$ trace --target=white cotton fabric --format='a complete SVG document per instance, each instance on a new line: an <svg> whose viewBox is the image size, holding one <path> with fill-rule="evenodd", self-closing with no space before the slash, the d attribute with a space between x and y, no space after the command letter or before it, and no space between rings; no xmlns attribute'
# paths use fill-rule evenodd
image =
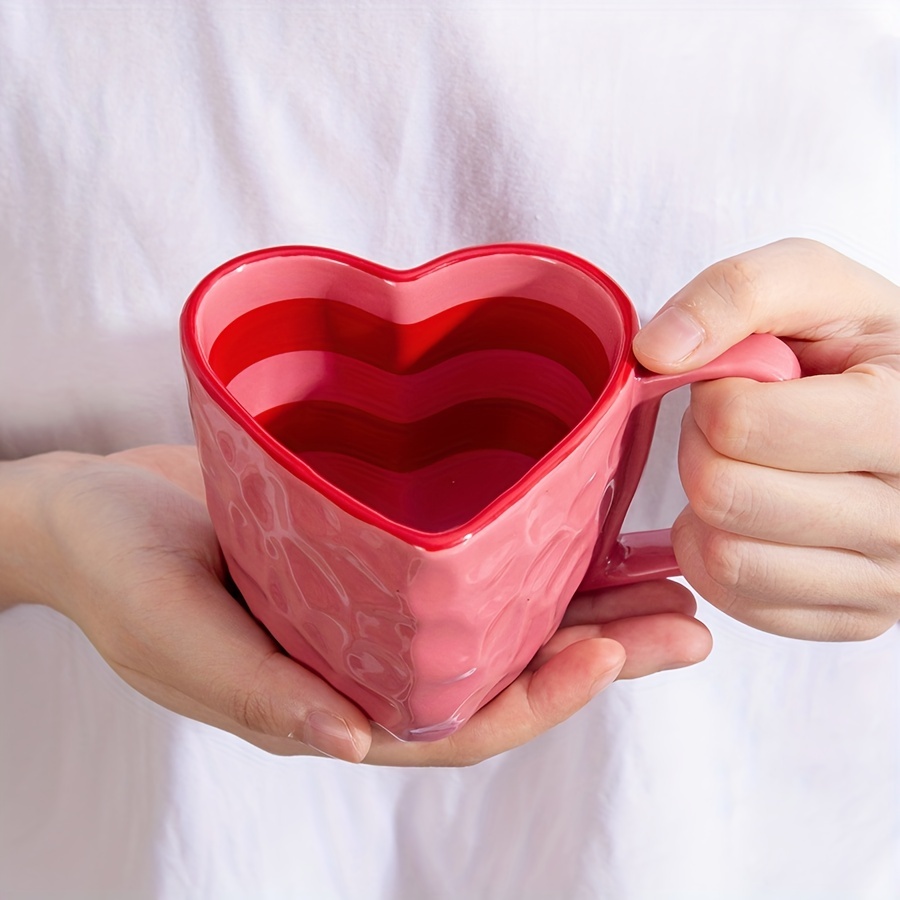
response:
<svg viewBox="0 0 900 900"><path fill-rule="evenodd" d="M703 267L719 258L791 234L817 238L900 281L900 16L895 2L643 2L325 3L0 0L0 456L16 457L57 447L95 451L191 438L176 332L180 304L205 272L242 251L286 242L332 246L394 266L410 266L467 244L512 240L560 245L604 267L627 289L644 318ZM522 749L466 770L381 770L316 759L280 759L157 707L117 680L73 624L42 608L16 608L0 617L0 898L47 898L492 900L896 900L900 887L900 630L863 644L817 645L757 633L700 604L717 642L710 660L696 667L613 686L573 719ZM664 527L684 503L673 460L683 396L666 403L647 475L629 518L630 527Z"/></svg>

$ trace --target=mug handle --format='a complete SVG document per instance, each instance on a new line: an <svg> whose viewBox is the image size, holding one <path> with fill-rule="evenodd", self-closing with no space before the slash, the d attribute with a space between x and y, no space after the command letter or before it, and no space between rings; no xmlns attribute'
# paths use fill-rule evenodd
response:
<svg viewBox="0 0 900 900"><path fill-rule="evenodd" d="M763 382L784 381L800 377L800 367L797 358L784 342L770 334L753 334L712 361L694 371L673 375L657 375L637 365L637 388L635 405L622 444L630 449L623 457L612 483L613 488L601 535L591 563L579 587L578 592L680 575L680 571L672 548L670 529L620 534L622 524L646 463L660 402L666 393L689 383L727 377L744 377Z"/></svg>

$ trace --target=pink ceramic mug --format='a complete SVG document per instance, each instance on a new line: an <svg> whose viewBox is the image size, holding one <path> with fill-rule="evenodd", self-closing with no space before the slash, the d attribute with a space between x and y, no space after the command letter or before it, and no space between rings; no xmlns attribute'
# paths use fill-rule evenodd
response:
<svg viewBox="0 0 900 900"><path fill-rule="evenodd" d="M428 741L449 735L517 676L558 626L570 597L581 589L678 574L667 531L620 536L620 529L646 460L660 397L682 383L731 375L774 381L799 375L797 361L785 344L770 336L754 335L712 363L686 376L656 376L640 369L629 349L639 322L624 292L602 271L569 253L542 246L511 244L466 248L410 270L397 271L333 250L300 246L266 249L231 260L203 279L185 304L181 331L191 408L212 519L232 576L250 608L289 654L324 677L399 739Z"/></svg>

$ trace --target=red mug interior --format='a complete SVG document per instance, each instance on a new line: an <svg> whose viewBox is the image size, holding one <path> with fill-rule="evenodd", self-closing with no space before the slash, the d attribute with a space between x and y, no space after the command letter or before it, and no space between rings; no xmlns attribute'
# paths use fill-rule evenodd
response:
<svg viewBox="0 0 900 900"><path fill-rule="evenodd" d="M254 255L252 273L243 265L215 272L198 290L206 295L196 314L198 344L218 382L272 438L320 479L387 520L420 532L439 533L462 527L522 479L545 456L569 438L603 396L636 325L633 312L618 286L597 270L587 271L562 252L513 244L494 255L454 253L452 277L441 277L450 256L402 273L323 248L280 248Z"/></svg>

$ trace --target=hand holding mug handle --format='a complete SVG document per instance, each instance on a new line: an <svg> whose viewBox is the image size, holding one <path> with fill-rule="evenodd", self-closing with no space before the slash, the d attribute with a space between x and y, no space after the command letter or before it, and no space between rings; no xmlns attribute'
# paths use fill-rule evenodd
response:
<svg viewBox="0 0 900 900"><path fill-rule="evenodd" d="M629 427L634 431L627 445L631 448L627 458L622 461L615 482L615 487L594 558L579 587L579 591L590 591L613 586L681 575L672 546L670 529L619 534L627 509L644 469L660 400L667 392L690 383L729 377L749 378L760 382L785 381L800 377L800 365L795 355L785 343L771 334L752 334L700 368L674 374L653 374L635 362L637 378L636 402Z"/></svg>

